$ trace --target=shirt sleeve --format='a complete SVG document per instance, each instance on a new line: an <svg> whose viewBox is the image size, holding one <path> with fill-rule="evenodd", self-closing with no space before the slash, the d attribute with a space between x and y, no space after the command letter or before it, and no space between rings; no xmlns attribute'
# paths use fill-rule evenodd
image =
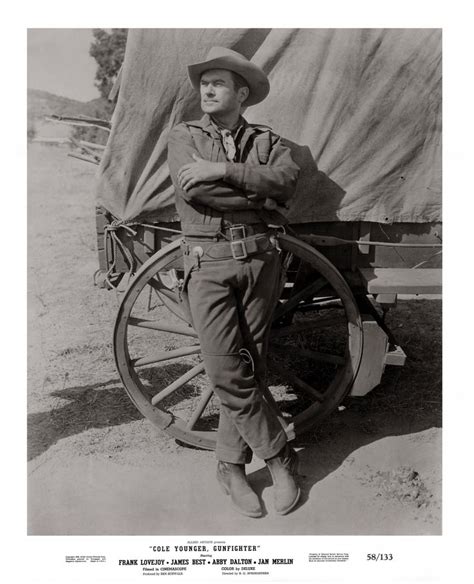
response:
<svg viewBox="0 0 474 584"><path fill-rule="evenodd" d="M184 164L196 162L191 155L195 154L202 158L202 154L197 150L189 130L185 124L179 124L171 131L168 142L168 164L176 196L182 198L188 203L198 203L222 212L236 210L249 210L262 208L264 201L248 198L243 190L237 186L226 181L200 182L185 192L180 188L177 179L177 173Z"/></svg>
<svg viewBox="0 0 474 584"><path fill-rule="evenodd" d="M271 134L272 145L268 162L262 164L240 163L227 162L224 181L239 188L246 192L250 200L258 200L270 198L279 203L284 203L292 196L295 190L299 172L299 167L292 159L289 147L284 144L279 136Z"/></svg>

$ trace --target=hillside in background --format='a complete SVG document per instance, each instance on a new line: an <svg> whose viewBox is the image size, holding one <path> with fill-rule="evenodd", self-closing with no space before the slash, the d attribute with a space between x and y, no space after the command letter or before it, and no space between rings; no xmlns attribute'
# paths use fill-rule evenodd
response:
<svg viewBox="0 0 474 584"><path fill-rule="evenodd" d="M104 98L98 98L87 102L83 102L60 96L42 90L28 89L27 98L27 110L28 136L31 137L35 136L64 138L69 136L73 133L78 131L78 129L69 125L47 122L44 117L51 115L84 116L106 119L110 119L110 104ZM100 130L95 130L96 141L103 144L107 137L106 133Z"/></svg>

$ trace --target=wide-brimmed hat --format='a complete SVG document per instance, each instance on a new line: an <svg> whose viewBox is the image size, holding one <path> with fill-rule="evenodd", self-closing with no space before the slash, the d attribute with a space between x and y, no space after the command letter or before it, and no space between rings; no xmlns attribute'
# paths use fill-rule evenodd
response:
<svg viewBox="0 0 474 584"><path fill-rule="evenodd" d="M199 92L200 86L200 79L203 72L212 69L224 69L232 71L238 74L244 78L248 84L249 90L249 95L243 104L245 106L255 105L263 100L268 95L270 88L269 80L263 70L239 53L228 48L216 46L211 48L208 53L205 61L193 64L188 66L188 75L195 90Z"/></svg>

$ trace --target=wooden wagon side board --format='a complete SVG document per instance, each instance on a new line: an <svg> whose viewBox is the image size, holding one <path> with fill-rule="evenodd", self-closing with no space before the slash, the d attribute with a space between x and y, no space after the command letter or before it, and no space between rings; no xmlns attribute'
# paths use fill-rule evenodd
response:
<svg viewBox="0 0 474 584"><path fill-rule="evenodd" d="M442 291L442 269L381 268L360 268L359 272L369 294L440 294Z"/></svg>

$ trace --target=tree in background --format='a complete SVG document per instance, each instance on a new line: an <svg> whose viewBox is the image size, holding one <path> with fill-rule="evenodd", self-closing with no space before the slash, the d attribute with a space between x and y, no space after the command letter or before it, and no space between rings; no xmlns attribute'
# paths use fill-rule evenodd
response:
<svg viewBox="0 0 474 584"><path fill-rule="evenodd" d="M95 77L95 85L100 92L101 97L88 103L94 107L90 114L98 118L110 120L116 103L109 101L109 95L120 70L124 58L128 29L110 29L110 33L104 29L93 29L94 40L91 45L89 53L96 61L98 66ZM97 143L106 144L108 132L95 127L76 127L73 134L75 138Z"/></svg>
<svg viewBox="0 0 474 584"><path fill-rule="evenodd" d="M89 53L96 60L98 67L95 77L96 81L95 85L98 89L102 97L107 99L123 62L127 37L127 29L123 28L121 29L111 29L110 33L103 29L93 29L94 42L91 45Z"/></svg>

